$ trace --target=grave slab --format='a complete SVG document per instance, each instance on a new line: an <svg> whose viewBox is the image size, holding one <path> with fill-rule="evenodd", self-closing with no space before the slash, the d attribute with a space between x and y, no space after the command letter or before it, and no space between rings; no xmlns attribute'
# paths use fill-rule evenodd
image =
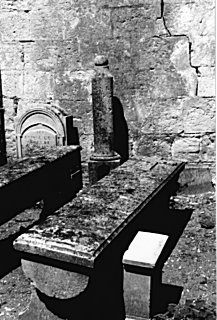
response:
<svg viewBox="0 0 217 320"><path fill-rule="evenodd" d="M43 149L39 149L30 156L20 159L16 159L12 156L8 155L8 160L7 164L1 167L0 186L1 213L0 218L0 223L3 223L9 220L17 214L32 206L37 202L43 200L46 211L50 206L50 210L54 210L55 206L58 206L58 202L64 202L64 197L68 198L68 202L82 187L80 151L80 146L64 146L62 147L56 147L47 151Z"/></svg>
<svg viewBox="0 0 217 320"><path fill-rule="evenodd" d="M147 228L150 214L157 219L158 215L168 215L168 204L170 196L177 190L177 181L179 174L184 168L184 163L170 163L154 158L136 158L127 161L95 184L88 188L81 191L77 197L50 216L42 223L33 227L27 232L18 237L14 244L15 249L21 251L23 264L31 263L33 273L30 277L35 286L35 290L39 300L42 300L53 314L54 320L58 312L56 307L62 305L62 310L57 317L68 319L85 319L89 318L100 319L125 319L125 314L123 296L123 270L122 259L124 254L138 231ZM54 298L51 294L52 290L43 293L43 280L38 285L33 277L36 270L39 277L43 279L44 267L40 268L40 264L69 271L86 276L89 280L87 286L82 293L79 288L76 296L70 293L67 299ZM40 314L40 308L38 304L38 312ZM160 214L156 207L161 209ZM32 307L30 304L28 313Z"/></svg>

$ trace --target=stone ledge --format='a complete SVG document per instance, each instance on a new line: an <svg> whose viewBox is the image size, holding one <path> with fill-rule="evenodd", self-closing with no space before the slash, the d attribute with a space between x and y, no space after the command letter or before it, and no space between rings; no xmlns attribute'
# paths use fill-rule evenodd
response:
<svg viewBox="0 0 217 320"><path fill-rule="evenodd" d="M142 211L156 196L162 192L165 187L169 185L184 168L184 164L166 164L166 162L159 162L143 158L143 160L139 159L129 160L119 167L113 170L111 174L105 177L99 181L89 189L81 191L75 199L67 204L57 211L55 215L48 217L45 222L32 228L26 233L22 235L15 241L14 246L17 250L40 255L40 256L85 266L92 268L96 259L120 233L124 230L126 225L139 216Z"/></svg>

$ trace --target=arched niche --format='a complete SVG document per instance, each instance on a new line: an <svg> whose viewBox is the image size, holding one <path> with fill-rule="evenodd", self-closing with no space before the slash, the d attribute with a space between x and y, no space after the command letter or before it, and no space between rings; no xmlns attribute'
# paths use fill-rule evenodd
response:
<svg viewBox="0 0 217 320"><path fill-rule="evenodd" d="M25 153L31 150L42 148L46 149L53 148L56 146L62 146L71 144L77 140L70 136L76 132L71 129L77 129L73 127L73 116L65 116L63 113L59 112L58 113L51 109L39 107L37 107L29 110L19 117L16 118L15 124L16 136L17 150L17 154L18 158L24 157Z"/></svg>

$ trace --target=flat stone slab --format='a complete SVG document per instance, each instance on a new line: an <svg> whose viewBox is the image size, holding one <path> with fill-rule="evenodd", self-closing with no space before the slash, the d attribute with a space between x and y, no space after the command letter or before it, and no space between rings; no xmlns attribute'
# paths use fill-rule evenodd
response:
<svg viewBox="0 0 217 320"><path fill-rule="evenodd" d="M35 226L18 238L14 243L15 249L40 256L93 268L95 260L100 254L125 228L134 218L138 216L155 197L170 183L176 179L179 174L184 168L184 163L170 163L163 161L158 161L153 158L137 158L128 160L90 188L80 191L77 197L65 205L53 215L49 217L41 224Z"/></svg>
<svg viewBox="0 0 217 320"><path fill-rule="evenodd" d="M43 150L34 151L33 156L27 156L21 159L17 159L13 156L7 155L7 164L1 167L0 172L1 172L0 179L0 192L1 188L18 179L36 170L41 168L46 165L64 156L68 153L73 151L80 150L80 146L68 146L66 147L62 146L60 147L56 147L47 151Z"/></svg>
<svg viewBox="0 0 217 320"><path fill-rule="evenodd" d="M154 268L167 240L169 237L168 235L146 232L139 231L134 238L130 245L128 249L125 253L123 257L123 263L125 264L137 266L150 268Z"/></svg>
<svg viewBox="0 0 217 320"><path fill-rule="evenodd" d="M55 200L57 205L59 200L58 196L64 195L62 196L68 195L68 202L82 187L81 167L80 158L80 146L72 146L68 147L60 147L47 151L41 150L35 151L32 155L20 160L8 157L8 163L1 167L0 184L0 223L2 224L8 221L18 214L26 209L31 207L39 201L44 200L48 205L48 199L51 199L50 203L51 207ZM60 207L56 206L55 210ZM56 199L51 200L52 197Z"/></svg>

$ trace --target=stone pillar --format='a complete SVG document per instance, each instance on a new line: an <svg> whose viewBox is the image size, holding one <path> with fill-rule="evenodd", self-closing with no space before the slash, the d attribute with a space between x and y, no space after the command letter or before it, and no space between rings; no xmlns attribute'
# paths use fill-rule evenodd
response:
<svg viewBox="0 0 217 320"><path fill-rule="evenodd" d="M4 115L3 103L2 92L2 86L1 75L1 71L0 74L0 166L1 166L7 163L6 150L6 145L5 132Z"/></svg>
<svg viewBox="0 0 217 320"><path fill-rule="evenodd" d="M113 113L113 107L112 103L113 93L113 77L109 71L108 60L105 56L97 56L95 60L95 75L92 81L92 95L93 117L94 141L94 151L90 158L89 165L89 176L90 184L94 183L109 173L110 170L116 167L120 164L120 155L116 153L113 149L114 145L114 136Z"/></svg>

